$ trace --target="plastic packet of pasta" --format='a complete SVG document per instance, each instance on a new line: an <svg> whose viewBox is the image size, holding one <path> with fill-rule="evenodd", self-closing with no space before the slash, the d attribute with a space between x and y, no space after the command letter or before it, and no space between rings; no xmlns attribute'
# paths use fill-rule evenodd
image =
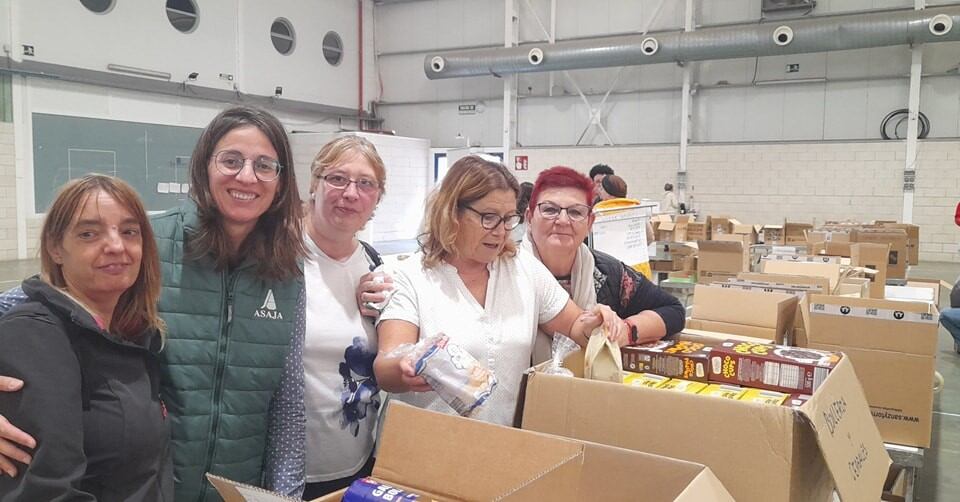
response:
<svg viewBox="0 0 960 502"><path fill-rule="evenodd" d="M572 339L560 333L554 333L551 351L552 355L548 365L541 373L560 376L574 377L574 373L569 369L563 367L563 362L566 357L580 349L579 345Z"/></svg>
<svg viewBox="0 0 960 502"><path fill-rule="evenodd" d="M468 352L456 343L452 343L447 335L441 333L425 338L414 344L403 344L387 354L387 357L400 357L407 358L413 367L416 375L422 376L435 392L461 416L469 417L488 399L497 384L496 376Z"/></svg>

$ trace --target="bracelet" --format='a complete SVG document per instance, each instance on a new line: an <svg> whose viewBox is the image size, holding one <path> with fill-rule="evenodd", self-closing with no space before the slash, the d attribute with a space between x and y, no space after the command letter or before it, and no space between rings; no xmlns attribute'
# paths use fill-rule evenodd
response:
<svg viewBox="0 0 960 502"><path fill-rule="evenodd" d="M628 318L623 320L627 325L629 329L629 345L635 345L639 343L639 339L638 330L637 326Z"/></svg>

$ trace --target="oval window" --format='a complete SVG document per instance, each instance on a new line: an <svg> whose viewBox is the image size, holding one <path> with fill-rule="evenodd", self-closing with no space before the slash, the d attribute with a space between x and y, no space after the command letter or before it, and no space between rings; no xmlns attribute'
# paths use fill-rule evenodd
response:
<svg viewBox="0 0 960 502"><path fill-rule="evenodd" d="M322 43L322 48L323 56L329 64L336 66L341 62L343 53L343 45L341 37L335 31L329 31L324 37Z"/></svg>
<svg viewBox="0 0 960 502"><path fill-rule="evenodd" d="M189 33L195 29L199 20L197 6L194 0L166 0L166 13L169 21L174 28L183 33Z"/></svg>
<svg viewBox="0 0 960 502"><path fill-rule="evenodd" d="M291 23L287 19L281 18L277 18L271 26L270 33L272 44L279 53L283 55L288 55L292 53L295 47L295 34Z"/></svg>

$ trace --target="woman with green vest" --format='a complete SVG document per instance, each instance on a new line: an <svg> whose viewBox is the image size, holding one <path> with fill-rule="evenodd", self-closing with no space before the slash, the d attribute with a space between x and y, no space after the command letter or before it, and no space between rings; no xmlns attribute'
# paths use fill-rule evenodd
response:
<svg viewBox="0 0 960 502"><path fill-rule="evenodd" d="M263 110L239 105L219 113L203 131L190 160L190 202L151 218L161 263L162 289L158 309L169 330L161 359L161 395L170 415L174 463L175 496L177 501L207 501L221 499L205 478L206 471L245 483L296 494L303 484L303 370L301 354L304 325L304 296L301 260L305 253L301 232L299 199L288 138L279 120ZM13 443L29 448L30 439L0 416L0 460L30 458ZM278 438L288 438L284 448L267 444ZM286 415L271 413L281 408Z"/></svg>

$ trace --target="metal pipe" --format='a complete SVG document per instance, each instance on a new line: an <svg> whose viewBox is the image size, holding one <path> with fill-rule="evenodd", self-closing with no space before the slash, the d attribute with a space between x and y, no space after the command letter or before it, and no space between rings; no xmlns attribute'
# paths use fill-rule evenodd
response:
<svg viewBox="0 0 960 502"><path fill-rule="evenodd" d="M427 53L424 58L424 72L429 79L455 78L488 75L500 76L507 74L649 64L823 52L887 46L956 41L960 40L960 5L920 10L902 10L863 14L830 16L708 28L690 32L682 31L579 40L552 44L529 44L522 47L434 53ZM538 49L542 54L533 65L529 56L532 49ZM651 37L656 41L656 49L651 42L643 43Z"/></svg>

